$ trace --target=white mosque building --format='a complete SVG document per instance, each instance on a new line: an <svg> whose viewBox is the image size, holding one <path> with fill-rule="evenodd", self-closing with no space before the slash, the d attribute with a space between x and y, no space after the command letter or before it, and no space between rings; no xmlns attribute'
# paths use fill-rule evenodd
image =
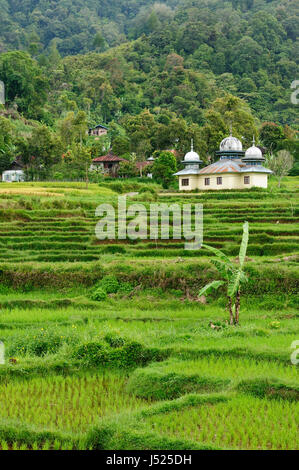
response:
<svg viewBox="0 0 299 470"><path fill-rule="evenodd" d="M261 151L255 144L255 140L253 140L253 145L247 151L243 151L242 144L240 140L230 135L221 142L220 150L215 153L219 157L218 161L200 169L203 163L200 159L199 155L194 151L192 142L191 147L191 151L186 154L182 163L186 166L184 169L174 174L179 177L179 189L182 191L189 191L197 189L202 190L246 189L256 187L267 188L268 182L268 176L272 171L262 166L265 160Z"/></svg>

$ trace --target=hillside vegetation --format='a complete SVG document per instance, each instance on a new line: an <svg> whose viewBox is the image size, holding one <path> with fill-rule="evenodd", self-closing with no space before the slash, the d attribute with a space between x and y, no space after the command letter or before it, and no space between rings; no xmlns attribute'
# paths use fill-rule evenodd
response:
<svg viewBox="0 0 299 470"><path fill-rule="evenodd" d="M250 147L253 135L266 154L271 155L282 149L287 150L296 158L292 174L298 174L299 158L297 108L291 101L291 85L298 75L298 6L296 1L235 0L231 2L212 0L197 2L187 0L159 2L106 2L77 0L73 2L7 2L3 0L0 34L0 79L5 83L6 103L0 110L0 171L5 170L13 159L20 158L25 166L27 179L81 180L86 177L86 169L92 158L107 154L109 149L132 164L125 167L133 177L135 161L143 161L156 151L175 149L179 165L193 137L195 148L205 163L213 159L221 141L230 131L242 141L244 148ZM104 123L109 129L108 135L96 141L86 135L87 128Z"/></svg>
<svg viewBox="0 0 299 470"><path fill-rule="evenodd" d="M229 92L247 100L259 119L294 124L295 112L290 102L290 84L296 77L298 70L298 5L296 1L235 0L231 1L209 0L198 2L190 0L171 0L159 2L143 1L110 2L93 0L87 2L83 0L8 2L1 0L0 50L4 52L15 49L26 50L41 64L45 76L50 78L51 91L64 91L68 99L73 99L82 107L84 98L91 100L91 110L97 110L96 118L109 122L118 113L138 114L144 107L166 106L171 110L201 125L203 119L202 111L218 93ZM58 66L59 53L65 57L88 53L87 57L68 58ZM112 53L98 54L106 50Z"/></svg>

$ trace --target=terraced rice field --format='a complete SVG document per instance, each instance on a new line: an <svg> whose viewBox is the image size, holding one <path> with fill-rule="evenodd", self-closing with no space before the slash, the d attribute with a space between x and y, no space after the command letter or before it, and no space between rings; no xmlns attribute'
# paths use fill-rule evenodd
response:
<svg viewBox="0 0 299 470"><path fill-rule="evenodd" d="M292 342L299 340L298 283L299 198L296 178L289 178L280 192L276 190L175 195L163 193L153 197L157 202L202 203L204 207L204 242L221 249L234 259L238 254L244 219L250 223L250 241L246 266L249 281L243 288L240 327L227 326L226 298L215 294L203 301L198 298L199 289L217 275L207 251L185 251L183 240L99 241L95 235L95 209L102 202L117 205L117 194L109 188L91 184L87 191L80 183L26 183L18 185L0 184L0 339L5 345L5 364L0 366L0 449L219 449L298 449L298 407L299 389L298 366L291 364ZM148 194L140 194L129 201L149 205ZM103 298L96 300L94 293L97 287L105 290Z"/></svg>

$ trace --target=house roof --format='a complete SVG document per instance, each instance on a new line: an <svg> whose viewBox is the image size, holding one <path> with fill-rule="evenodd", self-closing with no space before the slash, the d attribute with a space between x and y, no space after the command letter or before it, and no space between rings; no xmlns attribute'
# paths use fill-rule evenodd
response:
<svg viewBox="0 0 299 470"><path fill-rule="evenodd" d="M93 162L117 162L126 161L126 160L113 154L112 152L107 153L109 154L93 159Z"/></svg>
<svg viewBox="0 0 299 470"><path fill-rule="evenodd" d="M13 170L17 168L22 169L24 166L20 159L16 158L18 159L16 159L10 163L7 169L8 170Z"/></svg>
<svg viewBox="0 0 299 470"><path fill-rule="evenodd" d="M261 173L270 173L271 175L272 171L260 165L247 165L240 160L231 160L227 159L225 160L220 160L201 169L197 168L187 168L176 173L175 172L175 176L192 175L208 175L213 174L236 173L246 173L250 172Z"/></svg>
<svg viewBox="0 0 299 470"><path fill-rule="evenodd" d="M240 170L240 172L244 173L248 172L263 173L267 173L271 174L273 173L270 169L266 168L261 165L257 165L251 166L246 165L245 167Z"/></svg>
<svg viewBox="0 0 299 470"><path fill-rule="evenodd" d="M138 169L142 169L147 166L150 165L151 165L152 162L150 161L145 161L141 162L136 162L136 166Z"/></svg>
<svg viewBox="0 0 299 470"><path fill-rule="evenodd" d="M108 127L107 127L103 125L99 124L93 127L89 128L89 130L97 129L98 128L102 128L106 130L108 130Z"/></svg>
<svg viewBox="0 0 299 470"><path fill-rule="evenodd" d="M173 175L175 176L192 175L199 175L200 173L200 172L199 168L188 168L190 169L185 169L181 170L178 172Z"/></svg>
<svg viewBox="0 0 299 470"><path fill-rule="evenodd" d="M214 174L223 173L239 173L241 169L242 166L246 166L240 161L232 160L221 160L216 162L201 169L199 173L202 174Z"/></svg>

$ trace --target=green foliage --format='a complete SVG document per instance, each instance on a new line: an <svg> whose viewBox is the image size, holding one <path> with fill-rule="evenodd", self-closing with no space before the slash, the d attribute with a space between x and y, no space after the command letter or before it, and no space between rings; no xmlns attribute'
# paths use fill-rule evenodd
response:
<svg viewBox="0 0 299 470"><path fill-rule="evenodd" d="M13 159L14 152L13 141L13 127L10 121L4 117L0 116L0 173L6 170Z"/></svg>
<svg viewBox="0 0 299 470"><path fill-rule="evenodd" d="M123 340L115 336L111 337L106 335L105 339L110 346L101 343L93 342L84 344L78 347L74 352L74 358L81 360L86 365L98 365L122 368L133 368L139 366L143 366L152 361L161 361L167 357L169 353L168 352L153 348L147 348L135 341Z"/></svg>
<svg viewBox="0 0 299 470"><path fill-rule="evenodd" d="M28 354L30 355L43 356L47 354L51 354L56 353L61 346L64 339L59 332L54 330L41 328L40 330L36 330L32 332L29 331L27 334L17 335L12 338L8 352L12 356L20 356Z"/></svg>
<svg viewBox="0 0 299 470"><path fill-rule="evenodd" d="M115 0L102 3L100 10L97 1L66 0L62 6L30 0L24 5L13 4L9 9L5 0L0 21L0 41L4 51L14 48L28 50L35 59L23 52L3 53L8 59L7 71L10 78L9 97L11 101L10 90L17 87L23 94L12 92L18 99L23 112L24 99L29 101L35 88L35 99L41 103L30 115L48 116L48 109L43 109L45 83L51 85L50 106L56 117L65 112L83 109L88 113L92 123L107 122L129 115L137 115L146 108L157 111L157 119L160 123L169 124L169 110L200 126L205 123L204 111L216 97L221 97L224 92L228 92L246 100L261 120L293 124L296 117L296 111L290 102L290 84L296 75L296 39L298 35L296 0L275 2L244 0L235 0L224 5L220 0L194 4L188 0L167 0L163 3L129 0L125 7ZM24 60L26 76L31 76L32 63L37 64L36 59L42 72L33 74L35 81L21 80L19 73ZM152 147L153 142L147 139L140 145L140 152ZM173 135L172 145L156 145L155 149L172 148L177 137ZM12 64L16 64L15 75L12 74ZM15 31L13 39L9 31Z"/></svg>
<svg viewBox="0 0 299 470"><path fill-rule="evenodd" d="M266 397L270 399L276 399L281 400L281 399L298 402L299 400L299 386L295 384L290 384L279 381L274 379L270 380L261 378L255 379L241 381L237 388L242 392L249 394L257 397L262 398Z"/></svg>
<svg viewBox="0 0 299 470"><path fill-rule="evenodd" d="M107 299L107 292L101 287L97 287L94 291L91 296L91 299L95 301L103 301Z"/></svg>
<svg viewBox="0 0 299 470"><path fill-rule="evenodd" d="M227 296L229 300L228 306L230 313L230 324L239 324L240 297L241 285L248 280L243 269L248 245L249 235L249 225L246 221L243 226L243 232L238 259L238 267L236 268L225 254L216 248L203 244L202 247L212 252L218 258L212 262L227 284ZM213 281L199 291L199 296L212 289L217 289L223 285L224 281Z"/></svg>
<svg viewBox="0 0 299 470"><path fill-rule="evenodd" d="M139 369L133 373L128 384L128 391L134 392L136 396L151 400L157 400L174 399L179 397L188 393L215 391L225 388L229 383L229 381L196 375L189 374L165 373L148 370L139 370Z"/></svg>
<svg viewBox="0 0 299 470"><path fill-rule="evenodd" d="M171 183L175 180L174 174L177 170L177 165L175 157L171 152L164 151L160 152L155 152L155 160L152 166L153 177L158 183L162 184L163 188L168 188Z"/></svg>
<svg viewBox="0 0 299 470"><path fill-rule="evenodd" d="M43 113L42 108L47 99L47 92L49 88L49 82L46 76L35 60L30 57L27 53L19 51L15 51L5 53L0 56L0 78L5 83L6 97L7 104L16 104L21 112L32 118L43 118Z"/></svg>
<svg viewBox="0 0 299 470"><path fill-rule="evenodd" d="M118 291L119 287L119 283L115 276L111 275L112 276L106 276L100 281L98 285L108 294L114 294Z"/></svg>
<svg viewBox="0 0 299 470"><path fill-rule="evenodd" d="M137 176L138 172L137 167L136 169L136 164L135 162L131 162L127 161L129 162L120 162L118 172L119 177L122 177L129 178Z"/></svg>

